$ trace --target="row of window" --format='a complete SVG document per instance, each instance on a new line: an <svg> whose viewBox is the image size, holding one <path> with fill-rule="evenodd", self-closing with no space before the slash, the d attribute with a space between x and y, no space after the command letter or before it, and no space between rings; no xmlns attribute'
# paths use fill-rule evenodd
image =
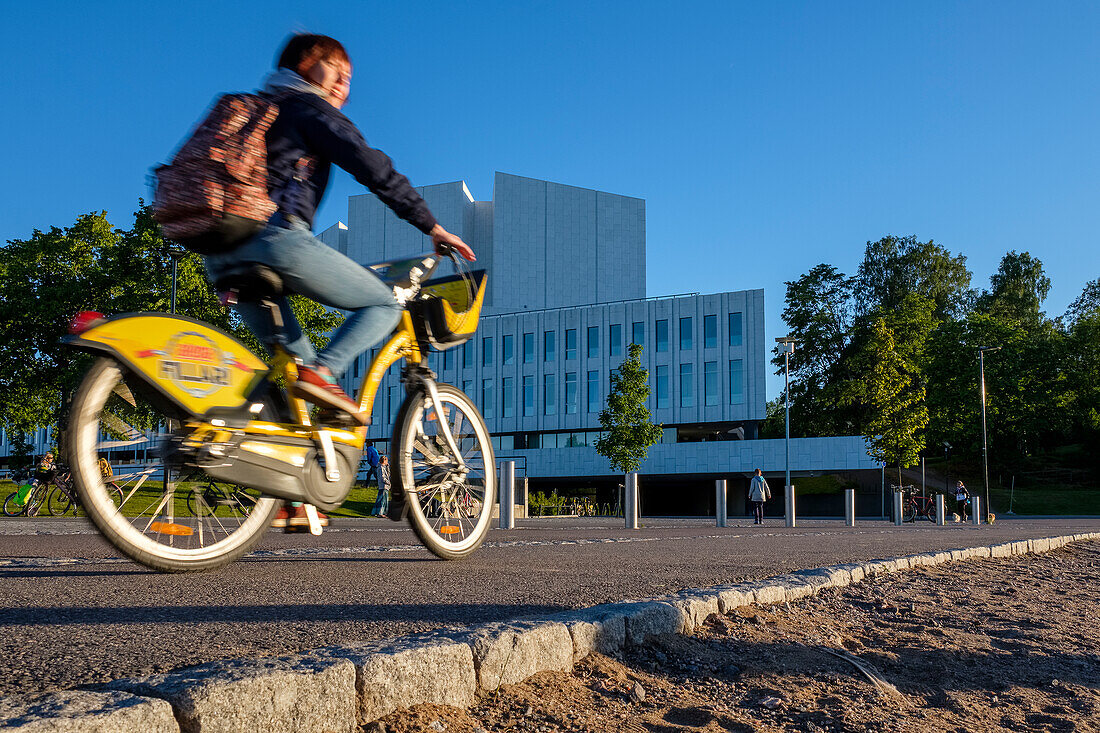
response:
<svg viewBox="0 0 1100 733"><path fill-rule="evenodd" d="M612 357L624 354L623 324L609 324L607 331L607 354ZM703 348L718 348L718 315L704 315L703 320ZM679 350L690 350L694 348L694 335L693 316L679 318ZM669 351L669 320L661 319L654 322L654 347L656 352L663 353ZM743 339L742 313L730 313L728 320L728 338L730 346L741 346ZM599 358L601 349L599 326L589 326L585 332L585 350L588 358ZM548 362L557 359L558 345L557 332L550 330L542 333L542 360ZM504 334L501 338L499 359L502 365L515 364L516 355L514 334ZM567 361L577 359L579 345L578 328L564 330L564 356ZM536 362L536 332L522 333L521 356L523 363ZM481 339L481 366L492 366L495 358L494 337L488 336ZM464 344L461 353L461 364L463 368L475 367L475 343L472 339ZM645 322L632 322L630 343L644 345L646 340ZM443 369L454 368L456 359L451 351L444 351Z"/></svg>
<svg viewBox="0 0 1100 733"><path fill-rule="evenodd" d="M542 374L541 405L537 401L537 381L535 375L525 375L520 378L519 406L522 416L555 415L559 412L557 374ZM516 377L504 376L499 379L499 394L495 379L482 379L479 407L486 419L498 417L509 418L516 416ZM718 361L708 361L703 363L703 406L718 406L720 401ZM741 404L744 400L744 374L743 359L729 360L727 372L729 404ZM679 364L679 407L696 407L694 364ZM600 379L598 370L590 370L585 374L584 395L586 412L592 413L601 411L604 402L600 390ZM672 407L668 365L660 365L656 367L653 389L656 409ZM564 376L564 400L562 406L564 414L576 414L580 406L580 385L577 372L567 372ZM468 380L463 383L463 390L472 395L473 383Z"/></svg>

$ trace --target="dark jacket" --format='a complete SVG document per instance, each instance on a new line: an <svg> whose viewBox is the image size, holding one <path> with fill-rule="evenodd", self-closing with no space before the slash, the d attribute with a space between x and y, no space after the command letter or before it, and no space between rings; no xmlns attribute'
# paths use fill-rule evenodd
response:
<svg viewBox="0 0 1100 733"><path fill-rule="evenodd" d="M401 218L409 222L426 234L437 223L426 204L405 176L395 170L389 157L380 151L369 147L361 133L349 119L325 100L313 94L297 92L279 99L279 115L267 133L269 192L282 213L300 218L312 228L314 218L328 184L332 164L338 165L371 191ZM313 161L297 183L293 181L297 164L303 158Z"/></svg>

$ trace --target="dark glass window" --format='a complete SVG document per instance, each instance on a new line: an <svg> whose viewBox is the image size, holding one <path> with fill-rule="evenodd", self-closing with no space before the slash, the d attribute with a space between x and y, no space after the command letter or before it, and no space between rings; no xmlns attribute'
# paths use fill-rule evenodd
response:
<svg viewBox="0 0 1100 733"><path fill-rule="evenodd" d="M599 330L598 326L590 326L587 330L587 353L589 358L598 358L599 354Z"/></svg>
<svg viewBox="0 0 1100 733"><path fill-rule="evenodd" d="M705 315L703 323L704 329L704 348L717 348L717 315Z"/></svg>
<svg viewBox="0 0 1100 733"><path fill-rule="evenodd" d="M473 339L471 339L462 344L462 364L463 368L471 368L475 366L474 361L474 343Z"/></svg>
<svg viewBox="0 0 1100 733"><path fill-rule="evenodd" d="M492 364L493 346L493 337L486 337L482 339L483 350L482 348L482 362L483 366L489 366Z"/></svg>
<svg viewBox="0 0 1100 733"><path fill-rule="evenodd" d="M454 360L453 357L453 350L448 349L443 351L443 369L448 370L452 368Z"/></svg>
<svg viewBox="0 0 1100 733"><path fill-rule="evenodd" d="M554 374L544 374L544 383L543 387L544 401L544 415L556 415L556 380Z"/></svg>
<svg viewBox="0 0 1100 733"><path fill-rule="evenodd" d="M484 418L494 418L494 404L493 379L482 379L482 395L480 408Z"/></svg>
<svg viewBox="0 0 1100 733"><path fill-rule="evenodd" d="M680 365L679 401L680 407L694 407L693 377L693 364L686 363Z"/></svg>
<svg viewBox="0 0 1100 733"><path fill-rule="evenodd" d="M501 380L502 389L501 396L501 402L502 418L508 418L514 417L514 377L503 377Z"/></svg>
<svg viewBox="0 0 1100 733"><path fill-rule="evenodd" d="M644 322L633 322L632 327L632 332L631 343L639 345L644 345L644 337L645 331L644 326Z"/></svg>
<svg viewBox="0 0 1100 733"><path fill-rule="evenodd" d="M743 360L739 359L729 361L729 378L730 400L730 404L741 404L744 400L744 383Z"/></svg>
<svg viewBox="0 0 1100 733"><path fill-rule="evenodd" d="M622 354L622 324L611 324L609 327L609 356L618 356Z"/></svg>
<svg viewBox="0 0 1100 733"><path fill-rule="evenodd" d="M742 345L742 331L743 327L742 320L742 313L729 313L729 346L736 346Z"/></svg>
<svg viewBox="0 0 1100 733"><path fill-rule="evenodd" d="M523 416L529 416L534 415L535 407L535 386L534 377L530 375L523 376Z"/></svg>
<svg viewBox="0 0 1100 733"><path fill-rule="evenodd" d="M534 333L523 333L523 363L532 363L535 359L535 348Z"/></svg>
<svg viewBox="0 0 1100 733"><path fill-rule="evenodd" d="M565 358L568 360L577 358L577 329L567 329L565 332Z"/></svg>
<svg viewBox="0 0 1100 733"><path fill-rule="evenodd" d="M577 373L568 371L565 375L565 414L576 414L578 410L578 392Z"/></svg>
<svg viewBox="0 0 1100 733"><path fill-rule="evenodd" d="M680 350L692 350L693 330L692 317L681 317L679 320L679 330Z"/></svg>
<svg viewBox="0 0 1100 733"><path fill-rule="evenodd" d="M502 336L502 364L509 365L514 363L514 336L511 334L506 334Z"/></svg>
<svg viewBox="0 0 1100 733"><path fill-rule="evenodd" d="M598 371L593 370L587 372L587 400L588 412L598 412L600 408L599 380Z"/></svg>
<svg viewBox="0 0 1100 733"><path fill-rule="evenodd" d="M655 347L656 352L667 352L669 347L669 336L668 321L664 319L655 321Z"/></svg>
<svg viewBox="0 0 1100 733"><path fill-rule="evenodd" d="M668 373L669 369L667 365L658 365L656 368L656 404L657 408L666 408L670 406L669 395L669 377Z"/></svg>
<svg viewBox="0 0 1100 733"><path fill-rule="evenodd" d="M555 360L556 335L554 331L544 331L544 360L548 362Z"/></svg>
<svg viewBox="0 0 1100 733"><path fill-rule="evenodd" d="M717 362L713 361L704 362L704 404L707 406L714 406L718 405L720 400L719 394Z"/></svg>

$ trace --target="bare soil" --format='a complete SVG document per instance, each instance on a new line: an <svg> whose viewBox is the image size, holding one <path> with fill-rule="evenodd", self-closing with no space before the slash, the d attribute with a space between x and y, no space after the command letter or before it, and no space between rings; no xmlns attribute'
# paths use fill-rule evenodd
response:
<svg viewBox="0 0 1100 733"><path fill-rule="evenodd" d="M627 731L634 733L749 731L1100 731L1100 543L1092 542L1049 553L1001 560L969 560L877 578L790 605L765 608L745 607L728 617L712 616L696 636L672 638L628 653L622 661L593 654L577 665L571 674L546 673L484 697L470 710L421 705L367 725L366 732L444 731L466 733L485 731Z"/></svg>

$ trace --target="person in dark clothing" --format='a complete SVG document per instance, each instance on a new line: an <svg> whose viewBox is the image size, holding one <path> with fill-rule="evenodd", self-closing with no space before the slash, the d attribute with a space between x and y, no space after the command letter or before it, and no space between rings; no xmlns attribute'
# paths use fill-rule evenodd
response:
<svg viewBox="0 0 1100 733"><path fill-rule="evenodd" d="M431 238L435 250L441 254L453 251L472 261L475 254L460 238L442 228L405 176L396 171L387 155L370 147L354 124L340 112L348 97L352 69L346 50L337 40L325 36L302 34L292 37L280 54L275 71L266 80L263 91L275 97L280 113L266 135L269 195L279 208L261 233L231 251L205 257L207 273L212 281L227 270L246 263L261 263L280 273L288 289L325 305L348 311L349 315L321 352L316 353L294 317L285 296L279 301L284 323L285 349L301 361L293 393L319 406L343 410L364 424L366 420L357 403L340 388L336 381L356 357L393 330L402 313L390 290L374 273L312 236L313 217L324 194L333 164L347 171L403 219ZM272 338L270 319L259 304L241 302L237 307L244 321L262 340Z"/></svg>
<svg viewBox="0 0 1100 733"><path fill-rule="evenodd" d="M967 519L970 494L961 480L957 482L955 490L956 508L956 513L963 522Z"/></svg>
<svg viewBox="0 0 1100 733"><path fill-rule="evenodd" d="M364 485L368 486L373 478L377 484L379 477L380 456L372 441L366 441L366 448L364 452L364 458L368 464L368 469Z"/></svg>

